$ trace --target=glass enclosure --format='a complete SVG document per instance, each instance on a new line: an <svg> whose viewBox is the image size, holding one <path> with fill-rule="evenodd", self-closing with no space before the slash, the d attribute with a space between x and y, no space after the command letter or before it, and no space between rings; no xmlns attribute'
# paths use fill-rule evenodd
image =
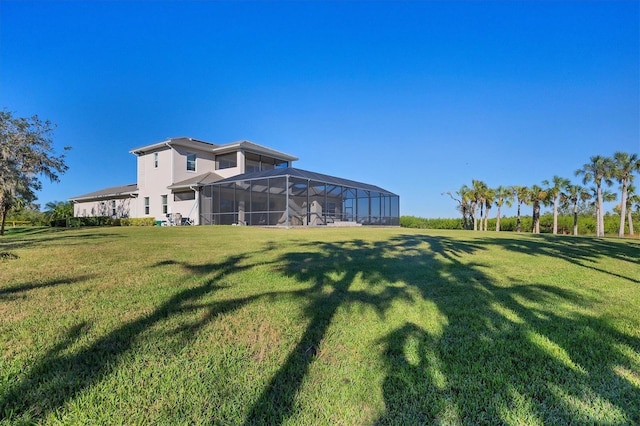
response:
<svg viewBox="0 0 640 426"><path fill-rule="evenodd" d="M358 183L327 176L328 180L306 178L289 174L260 177L253 173L226 180L201 187L199 194L200 224L233 224L267 226L316 226L338 224L342 222L354 222L364 225L376 225L399 226L399 196L370 185L362 184L363 187L357 187Z"/></svg>

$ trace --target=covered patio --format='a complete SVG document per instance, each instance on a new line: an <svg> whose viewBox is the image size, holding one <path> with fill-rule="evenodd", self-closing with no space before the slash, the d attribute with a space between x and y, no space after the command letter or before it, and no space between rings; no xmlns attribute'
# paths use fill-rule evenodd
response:
<svg viewBox="0 0 640 426"><path fill-rule="evenodd" d="M282 168L240 175L199 187L200 224L221 225L290 226L337 226L362 225L399 226L399 196L376 186L293 168Z"/></svg>

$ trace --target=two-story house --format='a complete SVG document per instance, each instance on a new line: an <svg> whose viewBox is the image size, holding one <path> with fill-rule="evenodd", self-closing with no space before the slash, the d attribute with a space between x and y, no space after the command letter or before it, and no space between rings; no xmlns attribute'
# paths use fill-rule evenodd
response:
<svg viewBox="0 0 640 426"><path fill-rule="evenodd" d="M182 136L131 150L137 158L137 183L109 188L72 198L75 216L146 217L154 218L159 224L237 224L282 226L355 224L399 225L399 196L375 186L293 168L291 163L299 158L247 141L218 145Z"/></svg>

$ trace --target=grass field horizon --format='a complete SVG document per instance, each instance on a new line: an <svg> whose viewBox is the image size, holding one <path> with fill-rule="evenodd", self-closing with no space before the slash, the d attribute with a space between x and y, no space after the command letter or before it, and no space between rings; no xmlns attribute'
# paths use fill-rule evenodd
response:
<svg viewBox="0 0 640 426"><path fill-rule="evenodd" d="M0 424L85 424L94 423L157 424L567 424L639 424L640 416L640 240L505 233L387 228L307 229L270 229L246 227L114 227L59 230L25 229L0 238Z"/></svg>

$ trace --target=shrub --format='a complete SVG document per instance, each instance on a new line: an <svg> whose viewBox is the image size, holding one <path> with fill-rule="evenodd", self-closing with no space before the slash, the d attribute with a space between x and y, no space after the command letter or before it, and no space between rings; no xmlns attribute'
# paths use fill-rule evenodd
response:
<svg viewBox="0 0 640 426"><path fill-rule="evenodd" d="M154 218L121 218L123 219L119 219L119 225L124 226L154 226L156 222Z"/></svg>
<svg viewBox="0 0 640 426"><path fill-rule="evenodd" d="M412 216L401 216L400 221L401 227L428 229L462 229L462 220L460 219L443 218L429 219Z"/></svg>

